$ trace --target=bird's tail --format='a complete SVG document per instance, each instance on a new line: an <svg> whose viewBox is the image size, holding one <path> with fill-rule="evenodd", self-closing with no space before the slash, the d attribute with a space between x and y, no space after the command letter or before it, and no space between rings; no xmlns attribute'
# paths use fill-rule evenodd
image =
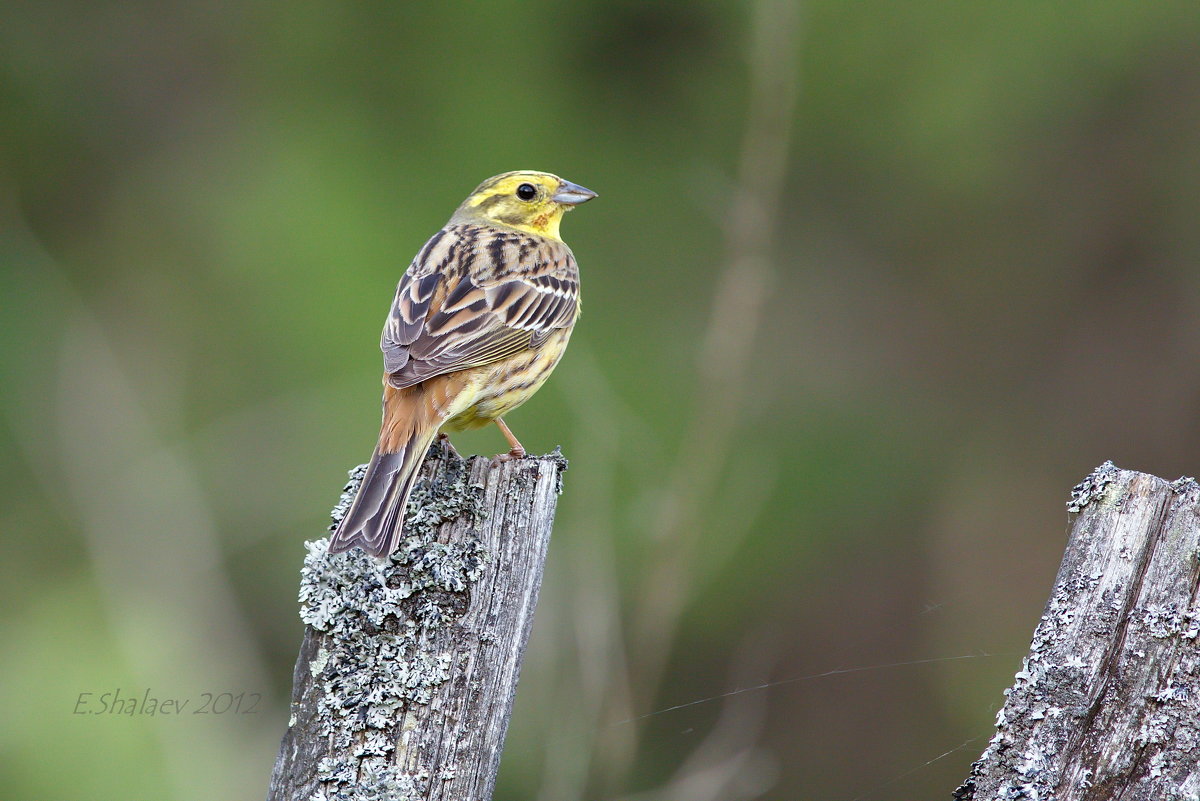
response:
<svg viewBox="0 0 1200 801"><path fill-rule="evenodd" d="M386 557L396 550L401 539L405 509L416 477L438 429L436 422L424 420L417 407L425 404L404 403L402 396L408 393L387 387L384 397L384 422L380 437L356 496L330 541L328 552L335 553L347 551L356 546L376 557Z"/></svg>

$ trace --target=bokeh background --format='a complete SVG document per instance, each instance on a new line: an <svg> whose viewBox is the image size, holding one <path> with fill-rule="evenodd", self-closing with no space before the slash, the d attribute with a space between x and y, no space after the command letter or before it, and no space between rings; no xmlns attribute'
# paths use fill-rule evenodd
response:
<svg viewBox="0 0 1200 801"><path fill-rule="evenodd" d="M7 4L0 14L0 453L4 555L0 569L0 781L5 799L197 799L262 797L286 719L290 674L302 631L295 598L304 540L321 536L348 469L368 457L378 421L378 332L398 277L420 245L483 177L518 167L551 170L601 193L563 224L583 268L586 312L557 375L510 423L534 452L561 446L572 461L496 796L503 801L947 798L982 749L1049 590L1064 541L1067 490L1103 459L1170 478L1200 471L1200 20L1193 3L665 2L230 3L130 0ZM203 702L203 694L242 693L244 713L134 717L73 714L109 691ZM494 454L505 447L495 430L460 437L459 450Z"/></svg>

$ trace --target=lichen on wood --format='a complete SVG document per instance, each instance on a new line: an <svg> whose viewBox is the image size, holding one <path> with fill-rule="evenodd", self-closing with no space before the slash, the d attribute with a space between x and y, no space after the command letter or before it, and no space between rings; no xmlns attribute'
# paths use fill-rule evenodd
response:
<svg viewBox="0 0 1200 801"><path fill-rule="evenodd" d="M490 797L522 656L531 623L565 461L559 453L495 464L478 457L465 461L441 445L433 446L409 503L403 543L389 560L374 559L359 550L329 555L327 538L310 542L301 577L301 618L307 625L294 676L292 711L268 797L273 801L308 799L348 801L482 800ZM356 467L333 514L334 526L346 512L364 472Z"/></svg>
<svg viewBox="0 0 1200 801"><path fill-rule="evenodd" d="M1200 488L1192 478L1170 482L1149 475L1118 469L1110 462L1100 466L1073 491L1068 507L1073 517L1068 545L1050 598L996 723L997 731L966 782L953 795L959 801L1003 799L1090 801L1121 798L1125 801L1200 801L1200 610L1197 597L1200 566Z"/></svg>

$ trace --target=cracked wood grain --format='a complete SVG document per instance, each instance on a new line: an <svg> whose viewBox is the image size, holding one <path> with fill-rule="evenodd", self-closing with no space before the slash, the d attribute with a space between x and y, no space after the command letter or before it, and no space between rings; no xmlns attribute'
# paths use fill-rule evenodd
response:
<svg viewBox="0 0 1200 801"><path fill-rule="evenodd" d="M478 456L465 461L438 443L431 449L408 507L404 542L389 560L377 560L356 549L346 554L327 554L328 539L310 542L301 578L301 619L307 624L295 671L289 727L281 744L267 801L427 801L485 801L491 797L524 650L533 618L565 461L559 453L494 464ZM346 511L364 471L358 467L333 514L335 524Z"/></svg>
<svg viewBox="0 0 1200 801"><path fill-rule="evenodd" d="M1074 489L1068 508L1073 516L1068 544L1051 595L1022 666L997 718L997 731L965 783L954 793L957 800L1028 799L1066 801L1195 801L1200 798L1200 582L1200 488L1192 478L1173 482L1104 464Z"/></svg>

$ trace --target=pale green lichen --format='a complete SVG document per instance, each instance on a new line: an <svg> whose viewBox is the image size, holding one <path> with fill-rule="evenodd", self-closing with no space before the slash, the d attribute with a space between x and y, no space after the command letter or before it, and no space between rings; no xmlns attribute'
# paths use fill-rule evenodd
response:
<svg viewBox="0 0 1200 801"><path fill-rule="evenodd" d="M464 517L476 524L480 516L480 487L467 485L463 460L448 456L446 471L432 482L422 481L414 488L405 524L406 537L392 558L380 561L357 549L343 554L328 554L328 539L308 542L299 595L301 620L323 635L321 649L309 666L320 694L317 709L319 733L333 755L323 758L318 767L319 792L311 797L319 801L405 801L418 796L428 774L409 775L395 767L396 721L409 705L428 703L436 689L450 678L451 654L433 649L434 631L465 613L470 586L480 575L490 555L477 539L468 537L451 545L434 540L439 524ZM350 472L350 480L332 514L335 527L347 510L366 469L362 466Z"/></svg>
<svg viewBox="0 0 1200 801"><path fill-rule="evenodd" d="M1078 513L1091 502L1102 498L1108 486L1119 475L1120 471L1110 459L1099 466L1081 482L1071 490L1071 497L1067 504L1068 511L1072 513Z"/></svg>
<svg viewBox="0 0 1200 801"><path fill-rule="evenodd" d="M1196 478L1189 476L1183 476L1170 483L1170 490L1176 494L1181 494L1189 491L1197 487Z"/></svg>
<svg viewBox="0 0 1200 801"><path fill-rule="evenodd" d="M310 672L314 677L320 674L324 669L329 659L330 653L326 649L321 648L318 654L311 662L309 666Z"/></svg>

